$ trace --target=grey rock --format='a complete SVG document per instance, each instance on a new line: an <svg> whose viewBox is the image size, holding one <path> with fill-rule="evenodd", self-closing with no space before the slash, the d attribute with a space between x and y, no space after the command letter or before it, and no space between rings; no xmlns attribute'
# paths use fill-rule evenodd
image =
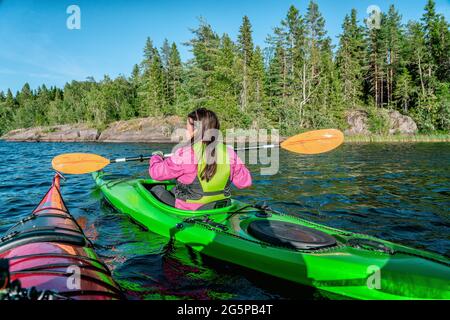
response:
<svg viewBox="0 0 450 320"><path fill-rule="evenodd" d="M366 111L360 110L353 110L355 111L350 111L347 115L347 122L349 126L349 128L344 131L345 134L350 135L354 135L361 134L365 135L370 134L368 122L368 114Z"/></svg>
<svg viewBox="0 0 450 320"><path fill-rule="evenodd" d="M399 133L403 134L407 134L411 135L417 133L418 129L417 125L411 117L404 115L400 114L400 112L396 111L390 111L389 114L390 127L389 132L391 134Z"/></svg>
<svg viewBox="0 0 450 320"><path fill-rule="evenodd" d="M388 111L389 121L389 134L396 134L396 133L412 135L417 133L418 131L417 125L411 117L404 115L397 111ZM350 127L343 132L347 135L370 135L368 120L369 116L367 112L363 110L352 110L347 115L347 122Z"/></svg>
<svg viewBox="0 0 450 320"><path fill-rule="evenodd" d="M164 118L151 117L147 118L141 118L124 121L120 121L112 123L100 134L98 141L105 142L158 142L162 143L173 142L171 136L173 131L178 128L184 128L184 122L180 117L174 116Z"/></svg>
<svg viewBox="0 0 450 320"><path fill-rule="evenodd" d="M8 141L37 141L60 142L69 142L82 141L86 142L95 141L98 135L98 130L89 127L83 124L78 124L76 125L61 125L46 127L38 127L34 128L13 130L4 135L1 139Z"/></svg>

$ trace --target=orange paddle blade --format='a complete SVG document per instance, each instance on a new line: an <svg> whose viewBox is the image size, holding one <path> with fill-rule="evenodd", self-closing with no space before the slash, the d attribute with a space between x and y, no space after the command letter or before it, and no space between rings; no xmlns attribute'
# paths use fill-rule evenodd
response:
<svg viewBox="0 0 450 320"><path fill-rule="evenodd" d="M101 170L110 163L110 160L95 154L77 153L71 153L67 154L63 154L53 158L52 163L53 168L57 171L67 174L82 174L89 173Z"/></svg>
<svg viewBox="0 0 450 320"><path fill-rule="evenodd" d="M344 136L342 132L336 129L325 129L319 130L311 131L291 137L280 144L281 148L285 149L292 152L303 154L315 154L327 152L332 150L336 148L341 145L344 141Z"/></svg>

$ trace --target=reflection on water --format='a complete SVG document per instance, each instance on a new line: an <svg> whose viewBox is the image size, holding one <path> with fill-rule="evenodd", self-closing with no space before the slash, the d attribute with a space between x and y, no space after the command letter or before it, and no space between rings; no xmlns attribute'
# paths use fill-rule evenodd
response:
<svg viewBox="0 0 450 320"><path fill-rule="evenodd" d="M273 208L295 214L323 224L352 231L366 233L388 240L450 256L450 143L412 143L407 144L348 144L330 153L312 156L301 156L281 151L280 172L273 176L259 176L259 168L254 165L250 166L254 176L254 185L251 189L235 191L236 198L249 202L267 201ZM259 273L203 256L178 243L168 243L167 239L143 229L105 203L89 175L69 176L62 189L63 195L71 212L86 229L86 234L94 241L98 254L111 267L114 276L132 299L257 299L283 298L328 299L316 290L274 279ZM70 143L14 143L0 142L0 161L2 165L0 172L0 234L4 233L11 225L30 213L50 185L52 176L51 159L58 154L69 152L92 152L111 158L147 154L156 149L170 152L169 145ZM142 163L112 164L107 170L122 176L147 176L147 165Z"/></svg>

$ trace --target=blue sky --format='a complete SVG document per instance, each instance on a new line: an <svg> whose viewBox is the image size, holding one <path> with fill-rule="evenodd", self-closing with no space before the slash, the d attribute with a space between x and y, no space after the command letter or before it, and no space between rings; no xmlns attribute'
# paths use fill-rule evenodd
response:
<svg viewBox="0 0 450 320"><path fill-rule="evenodd" d="M19 90L26 81L34 88L41 84L63 86L65 82L73 80L82 80L91 75L98 81L106 74L115 77L120 74L129 75L134 64L142 60L142 50L147 36L151 37L159 48L165 38L178 44L183 60L189 59L191 55L188 48L181 45L192 37L189 29L198 26L198 17L204 17L219 34L226 32L235 40L243 16L248 15L253 26L255 44L264 46L266 37L285 15L291 3L299 8L304 14L309 0L180 0L148 1L128 0L70 0L0 0L0 92L8 89ZM336 44L336 37L341 31L341 25L344 17L352 8L356 8L361 21L367 16L366 10L369 5L376 4L385 12L391 3L396 5L405 22L411 19L417 20L421 17L426 0L350 0L346 1L318 0L319 7L326 20L326 29ZM81 10L81 30L70 30L66 28L67 6L77 4ZM450 0L436 0L437 10L450 20Z"/></svg>

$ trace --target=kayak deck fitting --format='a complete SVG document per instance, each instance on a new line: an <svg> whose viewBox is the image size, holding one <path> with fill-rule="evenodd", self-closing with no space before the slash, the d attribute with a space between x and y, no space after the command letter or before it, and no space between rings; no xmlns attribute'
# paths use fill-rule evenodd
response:
<svg viewBox="0 0 450 320"><path fill-rule="evenodd" d="M50 295L54 298L59 299L94 300L115 300L123 297L119 287L114 281L108 268L97 256L90 241L84 234L81 228L69 212L60 193L60 175L56 174L51 187L31 215L23 219L7 231L4 237L0 238L0 259L7 259L9 267L9 282L19 284L21 289L55 293Z"/></svg>
<svg viewBox="0 0 450 320"><path fill-rule="evenodd" d="M102 172L95 172L93 178L111 205L151 231L180 242L206 255L236 264L287 280L310 286L348 298L365 299L450 299L450 262L448 258L437 254L404 246L370 236L336 229L305 220L297 216L275 211L263 206L250 205L236 200L228 207L218 209L197 211L184 211L161 203L149 190L155 185L164 185L168 190L174 187L174 182L166 181L162 182L149 179L112 179Z"/></svg>

